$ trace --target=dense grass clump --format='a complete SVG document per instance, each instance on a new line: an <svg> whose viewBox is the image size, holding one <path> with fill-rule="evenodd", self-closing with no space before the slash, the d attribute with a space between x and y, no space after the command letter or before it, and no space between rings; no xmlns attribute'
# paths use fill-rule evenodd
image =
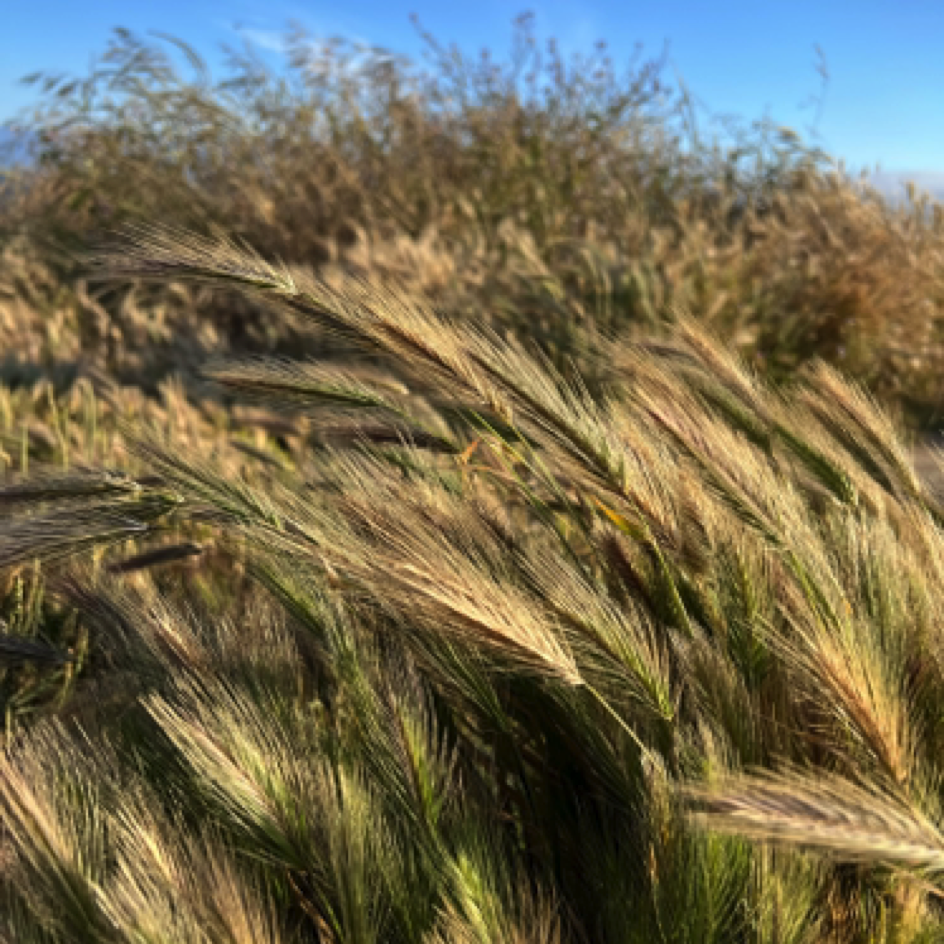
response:
<svg viewBox="0 0 944 944"><path fill-rule="evenodd" d="M148 229L102 261L112 276L235 285L270 311L319 323L371 357L372 372L314 361L238 360L209 365L206 380L282 415L286 429L307 420L308 447L257 456L208 438L186 450L155 422L125 432L140 472L122 477L93 471L29 478L0 492L6 512L0 555L27 580L41 568L92 656L76 677L77 649L24 649L18 656L61 687L56 715L13 731L0 773L5 856L3 913L13 940L643 941L931 941L940 923L940 706L944 677L939 655L943 505L923 487L892 425L865 395L822 364L785 392L772 390L685 319L669 344L611 344L611 383L600 397L495 333L435 314L417 297L354 277L335 285L297 267L271 264L231 243ZM161 576L211 541L217 565L203 561L204 582ZM108 549L132 539L144 545L131 561Z"/></svg>
<svg viewBox="0 0 944 944"><path fill-rule="evenodd" d="M751 174L734 153L703 147L684 94L672 100L653 62L619 84L602 50L569 68L552 48L543 62L523 21L509 66L462 61L430 41L438 74L368 51L353 70L343 46L318 52L296 35L285 81L237 58L229 82L181 78L157 49L120 32L101 69L77 84L49 82L39 166L10 181L0 215L0 539L0 940L22 942L294 942L466 944L929 942L941 939L944 886L944 503L940 454L924 448L917 468L909 431L933 419L939 393L939 221L918 205L896 216L788 136L741 142L757 161Z"/></svg>

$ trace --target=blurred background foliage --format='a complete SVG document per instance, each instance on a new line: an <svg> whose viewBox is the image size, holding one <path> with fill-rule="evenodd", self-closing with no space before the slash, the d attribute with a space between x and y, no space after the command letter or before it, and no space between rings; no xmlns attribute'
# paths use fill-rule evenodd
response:
<svg viewBox="0 0 944 944"><path fill-rule="evenodd" d="M942 395L940 209L917 197L895 211L789 128L702 116L683 84L664 79L665 58L636 59L619 71L603 45L565 60L553 41L539 46L529 16L517 19L507 60L468 58L423 32L428 52L425 64L341 40L316 45L301 31L286 36L287 65L276 74L247 51L231 50L225 75L212 77L197 52L173 37L144 39L118 29L96 67L85 77L33 75L38 105L18 122L30 132L35 162L6 176L0 223L0 333L6 353L2 376L17 384L53 367L64 380L94 368L152 393L168 374L188 375L210 350L320 351L330 342L227 295L180 285L90 284L79 254L129 223L149 221L206 233L223 230L268 257L331 271L371 273L421 292L437 306L540 344L560 367L577 362L587 378L604 380L596 338L658 332L684 311L704 322L772 376L784 380L806 361L821 356L863 382L918 427L934 427Z"/></svg>

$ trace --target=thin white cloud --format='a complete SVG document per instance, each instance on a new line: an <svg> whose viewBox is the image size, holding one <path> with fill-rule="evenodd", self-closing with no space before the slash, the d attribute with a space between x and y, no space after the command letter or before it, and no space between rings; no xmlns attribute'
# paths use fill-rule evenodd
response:
<svg viewBox="0 0 944 944"><path fill-rule="evenodd" d="M286 40L290 27L300 27L309 33L308 45L315 51L324 47L329 36L340 36L355 47L370 48L373 44L361 36L344 29L327 29L327 24L321 22L319 29L314 27L309 17L287 16L283 21L286 25L281 29L271 28L272 20L254 16L250 21L254 25L249 25L244 21L230 22L217 21L217 25L237 34L242 39L252 45L271 52L284 53L289 49ZM288 7L280 7L282 13L292 9Z"/></svg>
<svg viewBox="0 0 944 944"><path fill-rule="evenodd" d="M285 41L282 33L272 30L244 27L238 27L236 30L242 38L251 44L270 51L285 52Z"/></svg>

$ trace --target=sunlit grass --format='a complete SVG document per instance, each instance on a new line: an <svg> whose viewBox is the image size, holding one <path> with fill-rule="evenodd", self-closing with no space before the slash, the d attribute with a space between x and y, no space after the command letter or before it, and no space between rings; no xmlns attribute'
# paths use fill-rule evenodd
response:
<svg viewBox="0 0 944 944"><path fill-rule="evenodd" d="M754 175L720 152L682 147L691 112L662 92L655 63L621 86L604 55L568 66L551 51L538 72L526 22L515 35L522 69L451 61L441 49L431 75L371 55L362 73L345 72L343 48L319 58L296 36L291 90L242 60L231 88L175 76L154 48L119 34L107 60L125 73L48 89L43 161L0 216L0 627L0 940L53 942L424 942L430 944L925 942L939 939L942 916L944 506L933 454L904 429L931 423L938 401L939 220L894 214L856 195L791 134L754 141ZM68 134L82 95L92 106Z"/></svg>

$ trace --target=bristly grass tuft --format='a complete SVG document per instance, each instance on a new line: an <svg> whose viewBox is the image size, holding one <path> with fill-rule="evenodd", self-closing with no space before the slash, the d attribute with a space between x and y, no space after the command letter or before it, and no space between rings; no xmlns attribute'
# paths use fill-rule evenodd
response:
<svg viewBox="0 0 944 944"><path fill-rule="evenodd" d="M122 31L86 81L49 80L35 167L0 183L0 771L0 939L21 942L261 944L682 944L922 944L939 938L944 910L944 634L944 504L925 468L915 468L900 421L932 423L941 373L940 213L893 213L857 192L787 131L757 125L732 153L702 145L684 88L675 101L651 62L621 85L603 48L569 65L521 19L510 64L469 60L424 35L433 63L427 74L389 54L287 36L286 78L234 53L227 82L215 82L195 50L178 45L192 79L159 46Z"/></svg>

